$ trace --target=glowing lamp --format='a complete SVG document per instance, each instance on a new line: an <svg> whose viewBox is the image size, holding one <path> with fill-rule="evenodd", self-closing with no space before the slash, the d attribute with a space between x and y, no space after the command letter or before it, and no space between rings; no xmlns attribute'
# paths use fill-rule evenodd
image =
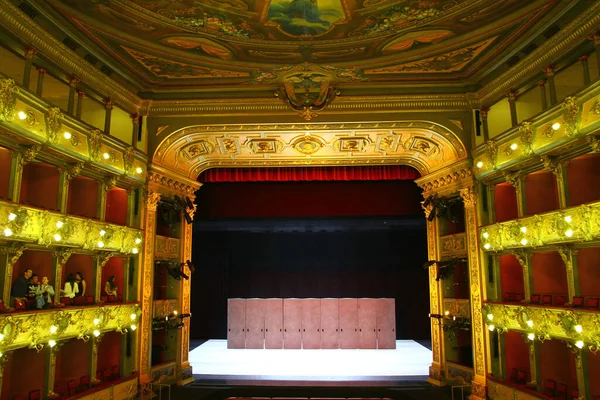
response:
<svg viewBox="0 0 600 400"><path fill-rule="evenodd" d="M48 344L51 348L55 346L56 345L56 341L54 340L50 340L49 339Z"/></svg>
<svg viewBox="0 0 600 400"><path fill-rule="evenodd" d="M103 248L104 247L104 243L101 241L100 240L97 244L97 245L99 248Z"/></svg>
<svg viewBox="0 0 600 400"><path fill-rule="evenodd" d="M133 248L132 251L133 254L138 254L139 252L138 248Z"/></svg>
<svg viewBox="0 0 600 400"><path fill-rule="evenodd" d="M520 244L524 246L528 244L528 240L526 239L522 239L520 242Z"/></svg>
<svg viewBox="0 0 600 400"><path fill-rule="evenodd" d="M137 326L134 324L133 323L130 327L131 330L134 331L136 330Z"/></svg>
<svg viewBox="0 0 600 400"><path fill-rule="evenodd" d="M489 243L485 243L483 247L487 250L490 249L491 245Z"/></svg>
<svg viewBox="0 0 600 400"><path fill-rule="evenodd" d="M93 333L94 336L97 337L100 335L100 331L98 330L94 330Z"/></svg>
<svg viewBox="0 0 600 400"><path fill-rule="evenodd" d="M52 325L50 328L50 333L52 334L56 333L58 328L56 327L58 326Z"/></svg>
<svg viewBox="0 0 600 400"><path fill-rule="evenodd" d="M570 237L574 236L573 235L573 230L569 229L565 231L565 236Z"/></svg>
<svg viewBox="0 0 600 400"><path fill-rule="evenodd" d="M14 221L16 219L17 215L13 213L10 213L8 217L9 222L10 221Z"/></svg>
<svg viewBox="0 0 600 400"><path fill-rule="evenodd" d="M519 146L515 143L514 143L510 145L511 150L513 150L513 151L517 149L518 147Z"/></svg>
<svg viewBox="0 0 600 400"><path fill-rule="evenodd" d="M135 320L137 318L137 314L133 313L130 315L130 319L133 320Z"/></svg>
<svg viewBox="0 0 600 400"><path fill-rule="evenodd" d="M97 318L94 318L93 323L94 325L98 325L100 322L101 321Z"/></svg>
<svg viewBox="0 0 600 400"><path fill-rule="evenodd" d="M137 167L136 169L136 173L138 174L142 174L143 170L141 167Z"/></svg>
<svg viewBox="0 0 600 400"><path fill-rule="evenodd" d="M577 333L582 333L583 330L582 325L576 325L575 324L574 329Z"/></svg>
<svg viewBox="0 0 600 400"><path fill-rule="evenodd" d="M4 335L0 333L0 340L1 342L4 338Z"/></svg>
<svg viewBox="0 0 600 400"><path fill-rule="evenodd" d="M60 234L56 233L58 234L56 234L53 236L55 241L61 241L62 238Z"/></svg>
<svg viewBox="0 0 600 400"><path fill-rule="evenodd" d="M445 315L447 316L451 313L449 311L445 311ZM176 315L176 312L173 313Z"/></svg>
<svg viewBox="0 0 600 400"><path fill-rule="evenodd" d="M11 229L9 228L5 228L4 231L4 235L8 237L13 235L13 233Z"/></svg>
<svg viewBox="0 0 600 400"><path fill-rule="evenodd" d="M555 130L555 131L560 129L561 125L561 124L557 122L552 124L552 129Z"/></svg>
<svg viewBox="0 0 600 400"><path fill-rule="evenodd" d="M57 221L56 224L56 228L60 229L61 228L62 228L64 224L63 221Z"/></svg>
<svg viewBox="0 0 600 400"><path fill-rule="evenodd" d="M107 160L110 158L110 154L105 152L104 154L103 152L103 157L106 161Z"/></svg>
<svg viewBox="0 0 600 400"><path fill-rule="evenodd" d="M487 314L487 318L491 321L493 321L493 314L489 313L491 314Z"/></svg>
<svg viewBox="0 0 600 400"><path fill-rule="evenodd" d="M520 229L520 230L522 233L526 233L527 232L527 228L524 226L523 225Z"/></svg>
<svg viewBox="0 0 600 400"><path fill-rule="evenodd" d="M487 239L489 238L489 234L488 232L484 232L482 236L483 236L483 238Z"/></svg>
<svg viewBox="0 0 600 400"><path fill-rule="evenodd" d="M142 240L141 238L136 238L135 241L136 244L140 244Z"/></svg>
<svg viewBox="0 0 600 400"><path fill-rule="evenodd" d="M476 166L478 167L476 168L481 168L483 167L483 163L484 162L480 161L478 162L477 162Z"/></svg>
<svg viewBox="0 0 600 400"><path fill-rule="evenodd" d="M20 120L25 120L27 118L27 114L25 112L21 111L19 111L17 115Z"/></svg>
<svg viewBox="0 0 600 400"><path fill-rule="evenodd" d="M66 132L66 130L63 134L63 136L66 140L70 140L72 138L72 134L70 132Z"/></svg>
<svg viewBox="0 0 600 400"><path fill-rule="evenodd" d="M103 236L107 233L106 232L105 230L100 230L99 234L101 235L99 236Z"/></svg>
<svg viewBox="0 0 600 400"><path fill-rule="evenodd" d="M533 327L534 323L533 320L530 320L526 321L526 322L529 327Z"/></svg>
<svg viewBox="0 0 600 400"><path fill-rule="evenodd" d="M493 325L489 325L488 328L489 331L492 332L495 330L495 326Z"/></svg>
<svg viewBox="0 0 600 400"><path fill-rule="evenodd" d="M569 215L568 215L564 217L564 219L567 223L571 223L572 221L572 217Z"/></svg>
<svg viewBox="0 0 600 400"><path fill-rule="evenodd" d="M580 349L582 349L584 346L584 342L580 340L578 341L576 341L575 346Z"/></svg>
<svg viewBox="0 0 600 400"><path fill-rule="evenodd" d="M528 337L529 340L534 340L535 338L535 334L533 333L529 333L527 337Z"/></svg>

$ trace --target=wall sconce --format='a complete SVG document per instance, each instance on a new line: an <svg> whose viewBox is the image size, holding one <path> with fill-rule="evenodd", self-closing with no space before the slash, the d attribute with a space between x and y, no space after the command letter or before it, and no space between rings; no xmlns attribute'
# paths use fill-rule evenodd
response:
<svg viewBox="0 0 600 400"><path fill-rule="evenodd" d="M476 167L480 169L482 168L484 164L483 163L482 161L478 161L476 164Z"/></svg>
<svg viewBox="0 0 600 400"><path fill-rule="evenodd" d="M144 170L140 167L137 167L135 171L136 171L137 174L141 175L143 171Z"/></svg>
<svg viewBox="0 0 600 400"><path fill-rule="evenodd" d="M105 160L111 159L110 158L110 154L106 152L104 153L102 154L104 155L102 155Z"/></svg>

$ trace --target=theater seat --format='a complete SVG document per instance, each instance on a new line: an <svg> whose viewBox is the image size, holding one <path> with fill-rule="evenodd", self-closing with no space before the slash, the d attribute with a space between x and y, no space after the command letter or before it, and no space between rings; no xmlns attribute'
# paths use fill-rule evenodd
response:
<svg viewBox="0 0 600 400"><path fill-rule="evenodd" d="M77 391L77 382L74 380L69 380L67 384L67 394L69 397L75 395Z"/></svg>
<svg viewBox="0 0 600 400"><path fill-rule="evenodd" d="M558 306L564 306L566 303L566 296L562 295L558 295L560 296L556 296L555 301L555 305Z"/></svg>
<svg viewBox="0 0 600 400"><path fill-rule="evenodd" d="M560 399L563 400L567 400L568 387L566 384L562 383L558 383L556 387L556 392L555 396Z"/></svg>
<svg viewBox="0 0 600 400"><path fill-rule="evenodd" d="M33 390L29 392L29 396L28 399L31 400L40 400L41 398L40 394L40 390L39 389L37 390Z"/></svg>
<svg viewBox="0 0 600 400"><path fill-rule="evenodd" d="M554 397L556 393L556 383L554 380L546 379L544 383L543 392L543 394L549 396Z"/></svg>
<svg viewBox="0 0 600 400"><path fill-rule="evenodd" d="M74 304L77 305L83 305L84 303L84 298L81 296L76 296L78 297L74 297Z"/></svg>
<svg viewBox="0 0 600 400"><path fill-rule="evenodd" d="M60 301L62 301L60 302L66 306L69 306L73 304L73 299L69 297L62 297Z"/></svg>
<svg viewBox="0 0 600 400"><path fill-rule="evenodd" d="M538 294L532 294L531 297L531 303L534 304L540 304L541 298L542 297Z"/></svg>
<svg viewBox="0 0 600 400"><path fill-rule="evenodd" d="M579 296L575 296L577 297L573 297L573 300L572 307L575 308L583 307L584 303L583 297Z"/></svg>
<svg viewBox="0 0 600 400"><path fill-rule="evenodd" d="M542 305L552 305L552 295L543 295L542 298Z"/></svg>
<svg viewBox="0 0 600 400"><path fill-rule="evenodd" d="M592 309L599 309L600 299L596 298L587 298L585 308Z"/></svg>

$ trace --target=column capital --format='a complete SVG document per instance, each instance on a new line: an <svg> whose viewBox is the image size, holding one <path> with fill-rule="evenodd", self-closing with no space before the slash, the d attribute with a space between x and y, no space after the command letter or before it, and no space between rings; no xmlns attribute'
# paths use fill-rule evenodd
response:
<svg viewBox="0 0 600 400"><path fill-rule="evenodd" d="M77 85L80 81L77 77L73 76L70 76L68 79L69 86L72 87L76 87Z"/></svg>
<svg viewBox="0 0 600 400"><path fill-rule="evenodd" d="M586 38L591 41L596 45L600 45L600 31L596 31L598 32L595 32L589 36Z"/></svg>
<svg viewBox="0 0 600 400"><path fill-rule="evenodd" d="M37 51L35 49L27 47L26 49L25 47L24 55L26 59L32 59L37 53Z"/></svg>
<svg viewBox="0 0 600 400"><path fill-rule="evenodd" d="M516 101L518 93L518 91L514 89L509 90L511 91L506 92L506 97L507 95L508 100L513 102Z"/></svg>
<svg viewBox="0 0 600 400"><path fill-rule="evenodd" d="M545 88L546 84L547 84L546 80L540 80L537 84L537 86L541 88Z"/></svg>
<svg viewBox="0 0 600 400"><path fill-rule="evenodd" d="M41 75L45 75L47 71L46 69L40 67L40 68L37 69L38 73Z"/></svg>
<svg viewBox="0 0 600 400"><path fill-rule="evenodd" d="M113 99L109 98L105 98L104 101L105 108L108 110L112 110L115 103L115 101Z"/></svg>
<svg viewBox="0 0 600 400"><path fill-rule="evenodd" d="M578 59L579 61L583 63L584 63L585 61L586 63L589 58L590 54L585 54L581 56Z"/></svg>
<svg viewBox="0 0 600 400"><path fill-rule="evenodd" d="M544 74L548 77L552 77L555 75L556 67L552 64L548 64L543 70Z"/></svg>
<svg viewBox="0 0 600 400"><path fill-rule="evenodd" d="M483 120L487 119L489 111L490 110L489 107L484 107L486 106L482 107L481 107L479 111L480 111L480 115Z"/></svg>
<svg viewBox="0 0 600 400"><path fill-rule="evenodd" d="M85 92L81 90L77 90L77 94L79 98L81 98L85 97Z"/></svg>
<svg viewBox="0 0 600 400"><path fill-rule="evenodd" d="M136 112L137 113L131 113L130 116L131 119L134 124L138 124L141 116L140 115L140 114Z"/></svg>

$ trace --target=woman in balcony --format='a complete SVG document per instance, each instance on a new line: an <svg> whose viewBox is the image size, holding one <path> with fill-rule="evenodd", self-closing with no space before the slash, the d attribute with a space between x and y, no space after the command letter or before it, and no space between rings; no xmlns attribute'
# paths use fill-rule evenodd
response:
<svg viewBox="0 0 600 400"><path fill-rule="evenodd" d="M109 296L114 296L115 300L117 297L117 292L118 286L115 281L115 276L111 275L105 284L105 293Z"/></svg>
<svg viewBox="0 0 600 400"><path fill-rule="evenodd" d="M53 286L49 284L49 278L44 276L41 284L38 291L38 295L36 298L36 304L38 309L43 308L49 308L52 303L55 292Z"/></svg>
<svg viewBox="0 0 600 400"><path fill-rule="evenodd" d="M76 280L75 276L71 273L70 272L66 279L64 287L61 294L65 297L74 298L79 292L79 287L76 281Z"/></svg>
<svg viewBox="0 0 600 400"><path fill-rule="evenodd" d="M79 291L76 295L77 296L85 296L86 290L86 283L81 272L77 272L75 275L75 278L77 285L78 283Z"/></svg>

